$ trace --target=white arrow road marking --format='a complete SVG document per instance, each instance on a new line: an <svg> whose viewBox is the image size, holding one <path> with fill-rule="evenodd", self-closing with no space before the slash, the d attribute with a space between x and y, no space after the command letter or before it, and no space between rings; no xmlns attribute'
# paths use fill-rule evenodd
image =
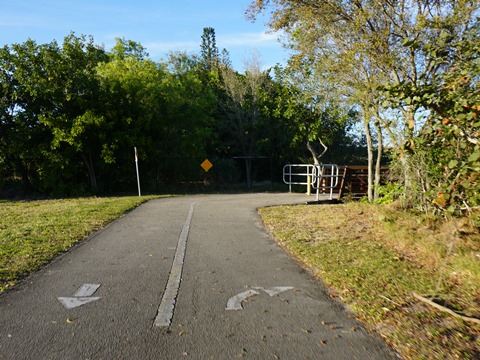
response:
<svg viewBox="0 0 480 360"><path fill-rule="evenodd" d="M245 291L234 296L230 298L227 302L227 306L225 310L242 310L242 301L243 301L252 296L260 294L258 291L250 289L250 290Z"/></svg>
<svg viewBox="0 0 480 360"><path fill-rule="evenodd" d="M63 304L66 309L72 309L86 304L100 299L100 297L73 297L69 298L65 297L59 297L58 300Z"/></svg>
<svg viewBox="0 0 480 360"><path fill-rule="evenodd" d="M76 297L89 297L93 295L98 289L101 285L102 284L83 284L74 294L73 296Z"/></svg>
<svg viewBox="0 0 480 360"><path fill-rule="evenodd" d="M100 297L91 297L98 289L102 284L84 284L74 293L73 297L58 297L59 302L67 309L72 309L86 304L100 299Z"/></svg>
<svg viewBox="0 0 480 360"><path fill-rule="evenodd" d="M265 292L272 297L286 291L294 289L293 287L272 287L268 288L258 287L254 287L254 289L266 291Z"/></svg>
<svg viewBox="0 0 480 360"><path fill-rule="evenodd" d="M251 289L240 293L232 297L227 301L227 305L225 310L243 310L242 304L242 300L243 301L252 296L260 294L257 290L262 290L272 297L286 291L294 289L293 287L271 287L267 288L261 287L253 287L254 290Z"/></svg>

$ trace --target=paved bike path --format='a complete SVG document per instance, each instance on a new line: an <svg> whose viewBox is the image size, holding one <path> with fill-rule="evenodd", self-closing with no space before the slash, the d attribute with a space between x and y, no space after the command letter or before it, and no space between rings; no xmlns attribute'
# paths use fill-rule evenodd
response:
<svg viewBox="0 0 480 360"><path fill-rule="evenodd" d="M392 359L396 357L378 336L369 334L336 303L327 297L321 284L310 276L267 235L256 212L257 207L272 205L302 203L309 199L305 195L285 194L248 194L177 197L150 201L119 219L0 298L0 359L230 359L241 357L256 359ZM181 281L175 294L173 311L169 325L155 326L162 304L170 291L165 289L171 281L182 236L186 241L181 265ZM62 297L82 301L89 298L91 302L69 309L58 300ZM90 287L83 284L100 284L98 290Z"/></svg>

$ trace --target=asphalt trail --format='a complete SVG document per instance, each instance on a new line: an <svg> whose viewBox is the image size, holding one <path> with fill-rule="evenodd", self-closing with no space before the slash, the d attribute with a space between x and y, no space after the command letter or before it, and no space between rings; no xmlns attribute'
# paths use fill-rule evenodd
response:
<svg viewBox="0 0 480 360"><path fill-rule="evenodd" d="M367 333L341 306L327 296L321 283L311 277L270 238L263 228L256 209L263 206L302 203L308 200L304 194L263 194L192 196L153 200L135 209L29 278L20 285L0 297L0 359L237 359L393 359L398 357L377 336ZM66 298L73 303L87 299L85 304L68 310L58 299ZM171 302L166 313L171 315L162 315L162 301Z"/></svg>

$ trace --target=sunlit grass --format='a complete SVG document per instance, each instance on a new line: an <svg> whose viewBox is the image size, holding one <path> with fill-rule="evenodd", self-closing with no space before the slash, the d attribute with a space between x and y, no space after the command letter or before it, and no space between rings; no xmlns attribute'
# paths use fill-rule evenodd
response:
<svg viewBox="0 0 480 360"><path fill-rule="evenodd" d="M432 224L420 216L386 207L355 203L345 205L307 206L288 206L260 209L265 223L279 243L301 261L332 290L368 328L377 332L403 356L411 359L448 358L475 359L480 353L480 326L462 321L438 311L414 298L412 293L432 295L464 314L473 317L480 317L480 239L478 231L460 220L453 220L444 224Z"/></svg>
<svg viewBox="0 0 480 360"><path fill-rule="evenodd" d="M14 285L21 279L53 259L57 255L65 251L76 243L120 216L130 209L154 197L120 197L100 198L92 197L90 198L12 202L4 201L0 202L0 293Z"/></svg>

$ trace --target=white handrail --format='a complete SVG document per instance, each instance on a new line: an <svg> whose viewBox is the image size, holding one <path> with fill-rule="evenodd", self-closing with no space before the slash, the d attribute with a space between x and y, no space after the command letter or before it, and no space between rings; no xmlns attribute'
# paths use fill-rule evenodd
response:
<svg viewBox="0 0 480 360"><path fill-rule="evenodd" d="M308 177L310 176L310 179L313 179L315 169L313 165L307 164L288 164L283 167L283 179L284 183L289 185L289 190L291 193L291 185L309 185Z"/></svg>
<svg viewBox="0 0 480 360"><path fill-rule="evenodd" d="M307 164L286 164L283 169L283 182L289 185L289 190L291 193L291 185L304 185L311 186L316 189L317 201L319 200L319 194L321 188L323 190L330 189L330 200L333 200L333 189L338 186L340 177L339 172L338 165L334 164L319 164L315 165Z"/></svg>
<svg viewBox="0 0 480 360"><path fill-rule="evenodd" d="M333 189L337 187L339 182L339 178L340 178L338 165L334 164L315 164L314 179L312 182L312 188L316 189L317 197L317 202L319 199L319 193L320 189L325 190L330 189L330 200L334 199L333 198Z"/></svg>

